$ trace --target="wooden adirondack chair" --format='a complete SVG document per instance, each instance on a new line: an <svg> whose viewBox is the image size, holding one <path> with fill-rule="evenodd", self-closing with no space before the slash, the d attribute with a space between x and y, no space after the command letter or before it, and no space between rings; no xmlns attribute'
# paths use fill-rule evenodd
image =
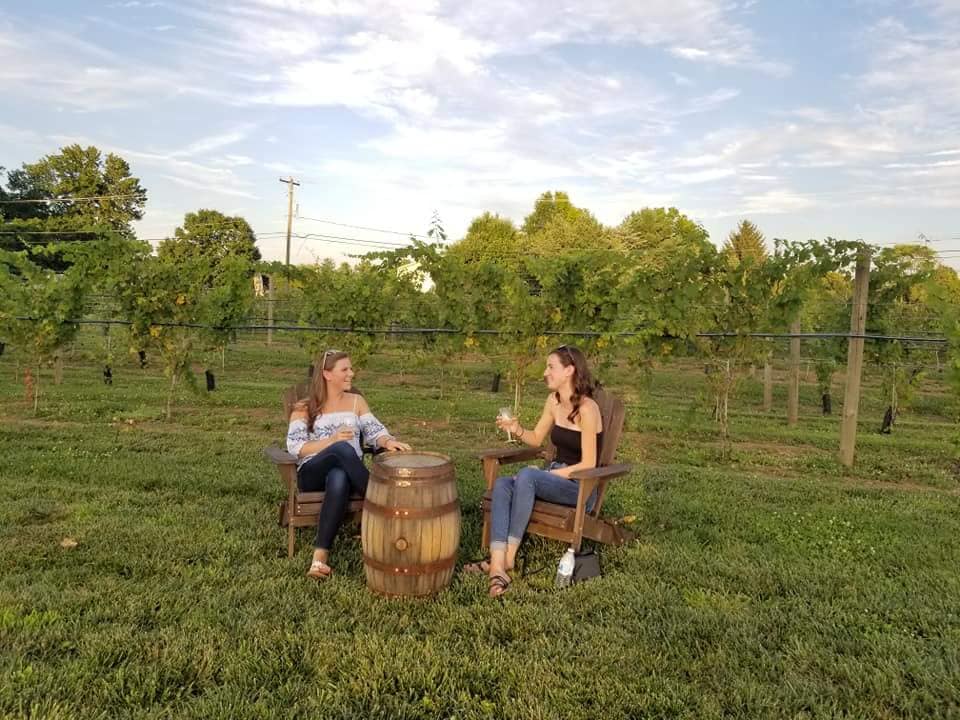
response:
<svg viewBox="0 0 960 720"><path fill-rule="evenodd" d="M278 513L278 522L281 527L287 528L287 556L293 558L295 547L296 529L302 527L315 527L324 498L325 492L302 492L297 487L297 458L279 446L271 446L264 449L264 455L278 467L281 483L286 488L287 499L279 504ZM282 395L285 421L289 422L290 415L297 400L305 396L308 390L308 383L302 382L287 389ZM359 496L352 496L347 507L347 519L359 520L362 511L364 498Z"/></svg>
<svg viewBox="0 0 960 720"><path fill-rule="evenodd" d="M572 474L571 478L579 482L579 493L576 507L550 503L538 499L535 504L527 532L567 543L579 552L583 537L603 543L620 545L634 538L634 533L600 516L609 480L629 474L633 467L628 464L613 464L624 424L625 410L623 402L609 393L601 391L594 398L600 408L604 433L603 444L597 467ZM492 491L495 479L502 474L500 466L541 459L548 465L554 457L555 449L549 442L546 448L515 447L486 450L479 453L487 489L482 499L483 523L482 546L488 548L490 537L490 514ZM596 502L591 512L586 513L586 502L595 488L599 488Z"/></svg>

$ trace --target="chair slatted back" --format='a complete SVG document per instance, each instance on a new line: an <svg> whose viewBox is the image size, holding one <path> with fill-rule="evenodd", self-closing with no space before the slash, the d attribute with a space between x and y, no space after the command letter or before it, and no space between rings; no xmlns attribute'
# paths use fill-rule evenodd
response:
<svg viewBox="0 0 960 720"><path fill-rule="evenodd" d="M601 413L604 437L600 456L598 460L598 466L606 466L613 463L622 433L625 417L625 406L622 400L607 392L602 390L597 392L594 399L598 403Z"/></svg>
<svg viewBox="0 0 960 720"><path fill-rule="evenodd" d="M600 409L603 431L603 438L601 452L597 462L598 467L606 466L613 463L622 433L625 417L625 406L622 400L610 393L603 390L598 390L593 397ZM547 466L554 460L556 451L548 436L545 449L545 462Z"/></svg>
<svg viewBox="0 0 960 720"><path fill-rule="evenodd" d="M303 381L289 387L283 392L281 396L284 413L284 422L288 422L294 405L299 400L307 397L310 385L309 381Z"/></svg>

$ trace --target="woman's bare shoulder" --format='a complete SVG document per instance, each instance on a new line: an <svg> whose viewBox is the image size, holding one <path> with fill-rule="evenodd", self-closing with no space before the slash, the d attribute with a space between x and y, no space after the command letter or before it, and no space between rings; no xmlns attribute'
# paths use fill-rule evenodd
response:
<svg viewBox="0 0 960 720"><path fill-rule="evenodd" d="M365 398L359 393L351 393L352 396L351 403L356 402L356 411L357 415L363 415L371 411Z"/></svg>
<svg viewBox="0 0 960 720"><path fill-rule="evenodd" d="M581 400L579 409L581 417L589 417L599 427L602 421L601 416L601 411L598 405L594 399L587 397Z"/></svg>
<svg viewBox="0 0 960 720"><path fill-rule="evenodd" d="M582 413L585 409L589 412L594 412L599 417L601 412L598 404L592 397L585 397L581 399L580 408Z"/></svg>

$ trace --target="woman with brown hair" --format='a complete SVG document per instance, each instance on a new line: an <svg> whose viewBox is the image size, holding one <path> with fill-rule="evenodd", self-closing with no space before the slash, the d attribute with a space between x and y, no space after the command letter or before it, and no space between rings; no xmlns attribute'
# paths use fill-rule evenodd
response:
<svg viewBox="0 0 960 720"><path fill-rule="evenodd" d="M492 495L491 519L490 560L466 566L466 572L484 572L490 576L490 597L498 597L507 591L511 581L508 572L513 569L517 552L529 521L537 498L553 503L576 506L579 489L577 482L568 478L571 473L596 467L601 445L603 432L600 408L592 398L594 385L584 354L576 347L563 345L549 353L543 377L550 393L546 400L540 419L532 430L523 428L516 418L497 417L497 425L531 447L539 447L548 436L556 449L556 455L549 468L545 470L531 466L523 469L515 476L500 477L495 482ZM591 510L596 501L596 490L587 501L587 511Z"/></svg>
<svg viewBox="0 0 960 720"><path fill-rule="evenodd" d="M287 437L287 450L298 458L298 486L301 491L325 493L318 521L312 563L306 575L317 580L327 578L333 571L327 563L334 539L343 519L351 495L364 496L369 473L362 461L361 438L368 446L390 450L410 450L411 446L396 440L370 411L366 401L352 386L354 374L349 354L338 350L324 351L317 364L308 398L296 403L291 414Z"/></svg>

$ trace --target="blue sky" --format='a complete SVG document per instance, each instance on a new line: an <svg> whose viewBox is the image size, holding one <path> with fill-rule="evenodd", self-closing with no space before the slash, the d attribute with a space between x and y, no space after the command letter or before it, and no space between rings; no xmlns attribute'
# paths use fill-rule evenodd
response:
<svg viewBox="0 0 960 720"><path fill-rule="evenodd" d="M433 0L236 0L228 4L189 0L37 0L0 10L0 166L16 167L76 141L124 155L149 193L147 215L137 228L143 238L168 236L186 212L206 206L246 217L258 233L265 258L281 259L286 212L286 188L277 178L292 174L299 182L295 231L399 242L401 237L319 223L306 217L423 234L435 209L452 237L461 237L472 217L487 210L521 221L544 190L564 190L610 225L643 206L675 206L703 223L718 244L743 217L756 222L768 238L838 237L879 243L912 242L923 232L941 251L960 250L960 2L953 0L756 2L748 0L641 0L440 2ZM295 237L292 255L300 263L362 249Z"/></svg>

